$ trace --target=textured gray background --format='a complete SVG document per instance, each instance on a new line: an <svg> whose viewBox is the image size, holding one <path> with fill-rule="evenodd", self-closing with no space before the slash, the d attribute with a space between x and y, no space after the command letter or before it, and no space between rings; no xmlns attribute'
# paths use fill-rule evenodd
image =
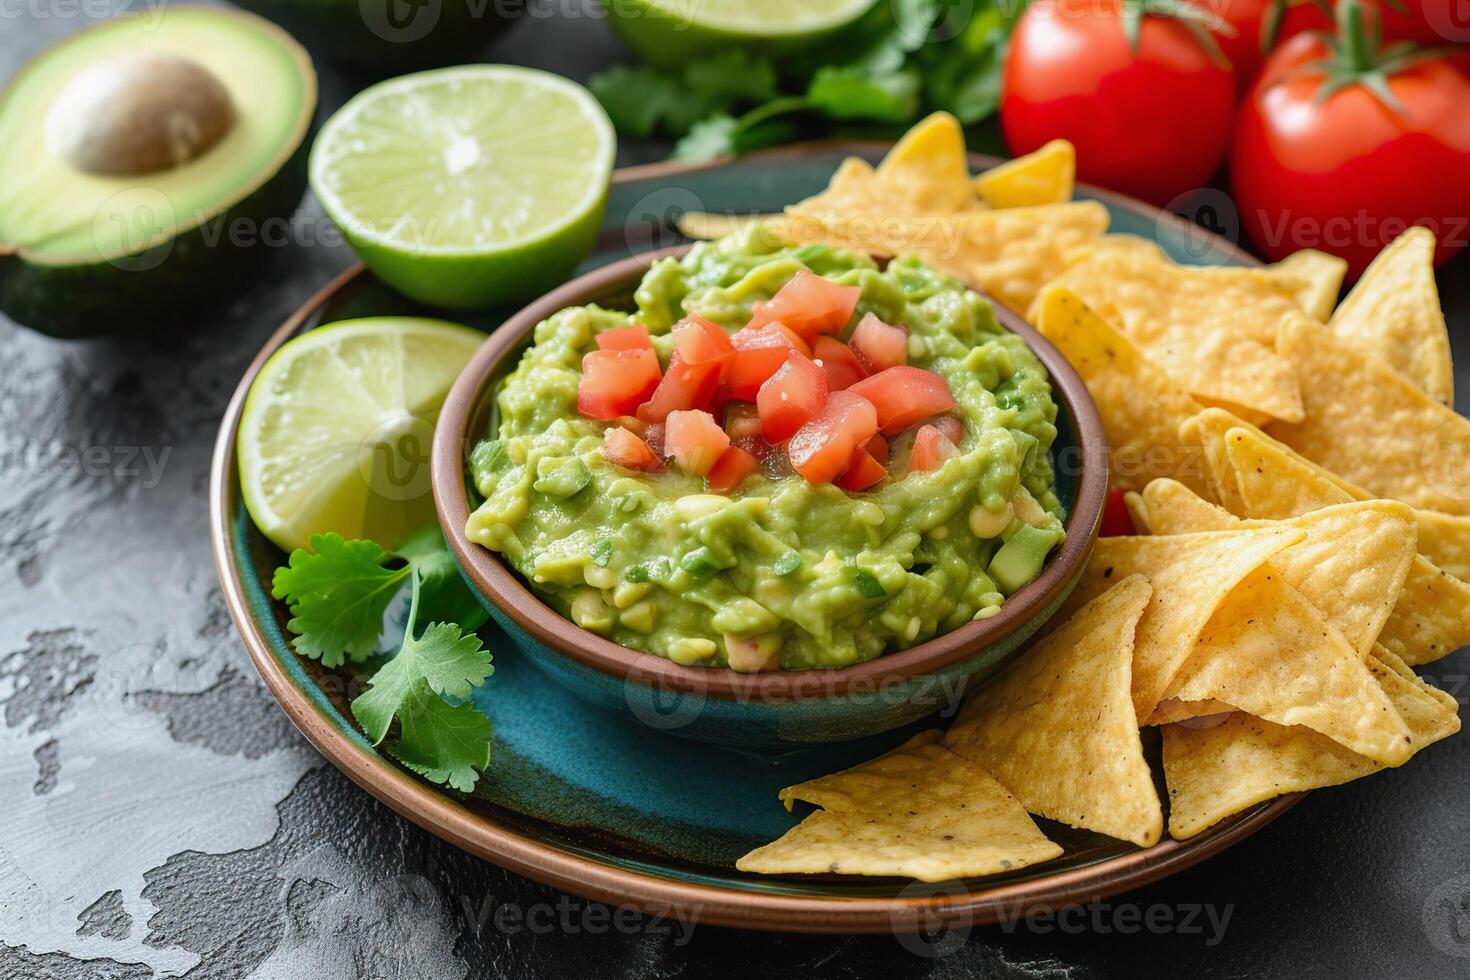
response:
<svg viewBox="0 0 1470 980"><path fill-rule="evenodd" d="M465 856L398 818L327 766L294 730L259 683L223 608L209 554L204 496L210 447L225 402L253 352L278 323L352 256L323 231L320 211L308 201L293 245L259 286L196 326L181 343L57 343L0 321L0 977L25 977L466 977L783 975L1085 978L1106 976L1459 977L1470 976L1470 736L1459 735L1400 770L1314 796L1252 840L1174 879L1060 918L977 931L931 947L886 936L845 939L757 935L620 916ZM602 21L575 1L555 19L538 15L486 50L486 60L531 63L581 78L622 55ZM0 0L0 77L51 41L83 26L115 0ZM1441 275L1458 343L1470 318L1470 264L1462 258ZM1470 659L1464 652L1426 671L1465 701ZM323 69L323 107L338 106L360 83ZM622 163L659 158L659 147L625 148Z"/></svg>

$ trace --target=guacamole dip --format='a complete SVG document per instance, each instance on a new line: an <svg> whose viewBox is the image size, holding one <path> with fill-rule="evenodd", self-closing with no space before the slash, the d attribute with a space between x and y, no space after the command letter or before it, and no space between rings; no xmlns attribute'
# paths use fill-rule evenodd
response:
<svg viewBox="0 0 1470 980"><path fill-rule="evenodd" d="M729 666L742 671L844 666L915 645L999 610L1006 596L1035 577L1064 532L1049 454L1057 409L1044 367L1020 338L999 327L988 301L914 259L898 258L881 270L865 254L818 245L776 250L751 238L696 245L684 259L658 261L639 285L632 314L592 306L564 309L536 326L533 344L499 384L489 437L473 450L469 475L483 500L467 522L468 537L501 555L546 602L580 626L621 644L690 665Z"/></svg>

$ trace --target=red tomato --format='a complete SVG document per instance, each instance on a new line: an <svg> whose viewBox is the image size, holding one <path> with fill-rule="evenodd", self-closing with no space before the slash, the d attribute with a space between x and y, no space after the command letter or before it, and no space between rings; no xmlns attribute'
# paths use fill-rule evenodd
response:
<svg viewBox="0 0 1470 980"><path fill-rule="evenodd" d="M950 411L956 405L947 383L942 377L927 370L908 366L898 366L889 368L852 386L849 391L862 397L874 405L882 432L886 435L893 435L913 424L934 415Z"/></svg>
<svg viewBox="0 0 1470 980"><path fill-rule="evenodd" d="M746 328L735 334L732 340L734 352L724 368L723 381L732 399L754 401L761 385L782 366L788 353L794 350L810 358L811 351L804 341L787 327L777 323L756 329Z"/></svg>
<svg viewBox="0 0 1470 980"><path fill-rule="evenodd" d="M664 422L671 411L696 409L705 410L710 409L712 399L719 382L721 364L717 361L694 365L686 364L677 352L671 358L667 372L651 395L637 410L637 417L646 422Z"/></svg>
<svg viewBox="0 0 1470 980"><path fill-rule="evenodd" d="M877 414L872 404L850 391L832 392L821 416L803 426L788 443L788 455L792 468L811 483L828 483L846 470L856 449L864 445L877 431Z"/></svg>
<svg viewBox="0 0 1470 980"><path fill-rule="evenodd" d="M920 427L915 437L908 461L908 472L928 471L939 468L947 460L959 454L955 444L934 426L926 424Z"/></svg>
<svg viewBox="0 0 1470 980"><path fill-rule="evenodd" d="M813 357L821 366L827 376L829 390L843 390L867 376L867 371L849 347L833 337L825 336L818 336L812 345Z"/></svg>
<svg viewBox="0 0 1470 980"><path fill-rule="evenodd" d="M890 448L886 439L880 435L874 435L864 447L868 454L874 458L880 464L886 466L890 458Z"/></svg>
<svg viewBox="0 0 1470 980"><path fill-rule="evenodd" d="M828 387L825 372L811 360L795 351L790 351L783 365L760 388L757 397L757 405L761 421L763 439L772 444L779 444L792 437L804 424L819 416L828 399Z"/></svg>
<svg viewBox="0 0 1470 980"><path fill-rule="evenodd" d="M738 487L741 482L760 468L760 462L755 456L732 444L719 458L706 477L708 490L716 493L728 494Z"/></svg>
<svg viewBox="0 0 1470 980"><path fill-rule="evenodd" d="M1164 205L1184 192L1205 186L1219 167L1227 147L1235 98L1233 72L1215 60L1182 22L1148 14L1141 22L1137 52L1128 43L1121 14L1126 0L1035 0L1020 18L1009 45L1002 86L1001 123L1011 151L1017 155L1034 151L1053 138L1067 138L1076 148L1078 178Z"/></svg>
<svg viewBox="0 0 1470 980"><path fill-rule="evenodd" d="M1350 83L1321 98L1328 74L1318 63L1338 58L1318 36L1301 34L1273 53L1241 110L1231 162L1232 184L1241 220L1261 252L1275 259L1302 248L1315 248L1346 258L1354 278L1382 248L1413 224L1429 227L1440 239L1439 262L1465 244L1470 201L1470 79L1443 60L1422 60L1397 69L1389 64L1386 84L1399 108L1391 108L1364 84ZM1373 72L1381 54L1366 51L1357 63L1352 63L1354 44L1344 41L1340 71Z"/></svg>
<svg viewBox="0 0 1470 980"><path fill-rule="evenodd" d="M1100 524L1099 537L1133 535L1137 533L1125 501L1126 490L1120 486L1110 489L1106 498Z"/></svg>
<svg viewBox="0 0 1470 980"><path fill-rule="evenodd" d="M579 385L578 411L587 418L606 420L633 413L661 385L658 359L652 348L624 351L602 350L590 352L584 356L582 366L583 376Z"/></svg>
<svg viewBox="0 0 1470 980"><path fill-rule="evenodd" d="M607 429L604 435L604 455L613 463L629 469L646 472L662 472L664 468L662 462L645 441L627 428L619 426Z"/></svg>
<svg viewBox="0 0 1470 980"><path fill-rule="evenodd" d="M861 319L849 340L849 347L871 371L875 372L907 363L907 332L900 327L888 325L870 313Z"/></svg>
<svg viewBox="0 0 1470 980"><path fill-rule="evenodd" d="M728 335L717 325L702 317L692 316L681 321L673 327L672 334L676 350L685 363L692 365L724 360L734 349Z"/></svg>
<svg viewBox="0 0 1470 980"><path fill-rule="evenodd" d="M964 423L953 415L942 415L929 420L929 424L934 427L952 443L957 446L962 443L965 431Z"/></svg>
<svg viewBox="0 0 1470 980"><path fill-rule="evenodd" d="M860 447L855 450L847 469L836 482L837 486L849 492L856 492L864 490L878 483L888 475L884 465L873 457L865 448Z"/></svg>
<svg viewBox="0 0 1470 980"><path fill-rule="evenodd" d="M616 351L623 350L654 349L646 326L641 324L633 325L607 330L596 335L596 343L600 349Z"/></svg>
<svg viewBox="0 0 1470 980"><path fill-rule="evenodd" d="M856 307L861 291L859 287L839 285L803 269L784 285L769 302L755 304L748 327L756 329L774 322L781 322L809 342L815 335L840 333L847 325Z"/></svg>
<svg viewBox="0 0 1470 980"><path fill-rule="evenodd" d="M761 437L762 425L756 406L741 401L726 405L724 419L724 428L734 441L749 437Z"/></svg>
<svg viewBox="0 0 1470 980"><path fill-rule="evenodd" d="M669 413L665 424L664 449L681 471L689 475L702 476L709 473L730 445L729 437L708 412L700 410L680 410Z"/></svg>

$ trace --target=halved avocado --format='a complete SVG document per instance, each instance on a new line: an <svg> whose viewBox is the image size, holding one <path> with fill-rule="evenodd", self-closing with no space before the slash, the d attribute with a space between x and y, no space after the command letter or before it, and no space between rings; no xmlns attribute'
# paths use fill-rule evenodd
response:
<svg viewBox="0 0 1470 980"><path fill-rule="evenodd" d="M280 23L316 54L382 77L404 71L478 61L477 52L506 25L520 16L528 0L234 0L240 6Z"/></svg>
<svg viewBox="0 0 1470 980"><path fill-rule="evenodd" d="M168 325L171 316L221 298L242 282L244 271L279 245L306 186L307 137L317 104L317 79L307 52L280 28L252 14L168 5L153 19L138 17L114 19L75 35L36 56L0 93L0 310L19 322L58 337L95 336Z"/></svg>

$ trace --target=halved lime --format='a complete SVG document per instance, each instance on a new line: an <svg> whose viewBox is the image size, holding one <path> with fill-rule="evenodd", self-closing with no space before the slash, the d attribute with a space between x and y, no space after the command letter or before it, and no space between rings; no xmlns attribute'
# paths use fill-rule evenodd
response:
<svg viewBox="0 0 1470 980"><path fill-rule="evenodd" d="M447 392L485 335L468 327L437 320L402 317L380 317L344 321L310 331L286 343L264 364L247 397L236 442L242 495L249 514L266 537L286 551L307 546L311 535L333 531L347 538L369 538L391 549L410 531L435 518L428 469L434 425Z"/></svg>
<svg viewBox="0 0 1470 980"><path fill-rule="evenodd" d="M691 56L716 47L740 45L776 53L814 43L833 32L852 23L874 6L876 0L603 0L612 23L627 45L640 57L655 64L677 65Z"/></svg>
<svg viewBox="0 0 1470 980"><path fill-rule="evenodd" d="M598 102L584 88L551 73L516 67L477 64L407 75L368 88L346 103L322 128L310 155L310 183L322 205L372 272L404 294L434 306L458 309L480 308L524 300L562 282L588 253L601 226L616 146L612 126Z"/></svg>

